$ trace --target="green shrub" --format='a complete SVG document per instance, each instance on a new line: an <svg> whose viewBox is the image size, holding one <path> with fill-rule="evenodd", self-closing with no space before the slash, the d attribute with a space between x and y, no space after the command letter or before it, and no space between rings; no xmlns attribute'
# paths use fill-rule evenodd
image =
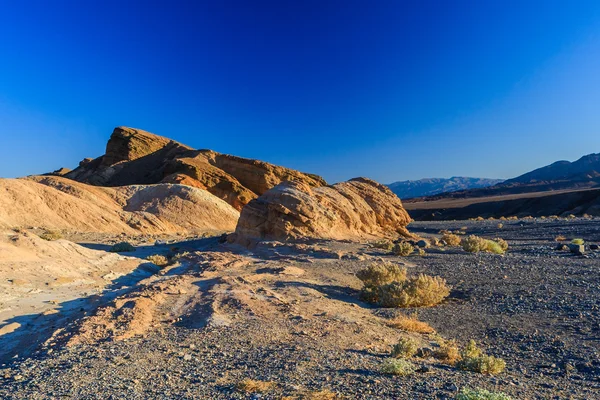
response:
<svg viewBox="0 0 600 400"><path fill-rule="evenodd" d="M391 356L394 358L408 358L413 357L416 353L419 347L418 343L415 339L408 337L404 337L399 340L397 344L394 345L391 352Z"/></svg>
<svg viewBox="0 0 600 400"><path fill-rule="evenodd" d="M474 235L470 235L461 241L461 245L464 250L471 253L484 252L488 252L496 254L504 254L505 250L508 249L508 243L500 238L492 240L485 239Z"/></svg>
<svg viewBox="0 0 600 400"><path fill-rule="evenodd" d="M392 251L395 255L403 256L407 256L413 253L414 249L414 248L410 243L404 242L402 242L395 245Z"/></svg>
<svg viewBox="0 0 600 400"><path fill-rule="evenodd" d="M136 250L134 246L127 242L121 242L112 246L109 251L111 252L115 252L119 253L124 252L133 252Z"/></svg>
<svg viewBox="0 0 600 400"><path fill-rule="evenodd" d="M381 368L381 372L386 374L390 374L400 376L407 376L413 374L416 370L415 366L410 362L406 360L402 359L389 358L385 360Z"/></svg>
<svg viewBox="0 0 600 400"><path fill-rule="evenodd" d="M461 392L457 395L456 400L512 400L511 397L503 393L495 392L491 392L480 388L474 389L463 388Z"/></svg>
<svg viewBox="0 0 600 400"><path fill-rule="evenodd" d="M461 353L461 360L457 363L457 367L464 370L485 374L494 375L501 373L505 369L506 365L505 360L484 354L481 349L478 348L475 341L471 340Z"/></svg>
<svg viewBox="0 0 600 400"><path fill-rule="evenodd" d="M44 240L49 241L54 241L62 238L62 234L60 232L52 230L46 230L46 231L40 234L39 237Z"/></svg>
<svg viewBox="0 0 600 400"><path fill-rule="evenodd" d="M576 238L571 241L571 244L578 245L583 245L585 243L583 239L577 238Z"/></svg>

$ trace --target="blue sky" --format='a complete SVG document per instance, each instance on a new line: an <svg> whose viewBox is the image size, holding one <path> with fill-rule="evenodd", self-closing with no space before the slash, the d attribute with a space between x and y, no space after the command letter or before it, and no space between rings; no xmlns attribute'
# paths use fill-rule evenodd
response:
<svg viewBox="0 0 600 400"><path fill-rule="evenodd" d="M600 150L600 2L596 1L363 1L124 1L3 1L0 21L0 177L13 177L45 172L62 167L75 167L82 158L101 156L113 127L120 125L138 127L193 146L263 160L322 175L331 183L363 175L383 182L430 177L471 176L509 178L560 159L572 160Z"/></svg>

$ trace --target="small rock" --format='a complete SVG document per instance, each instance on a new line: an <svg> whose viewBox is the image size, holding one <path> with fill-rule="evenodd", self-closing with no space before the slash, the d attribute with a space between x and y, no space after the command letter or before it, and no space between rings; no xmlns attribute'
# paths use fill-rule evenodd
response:
<svg viewBox="0 0 600 400"><path fill-rule="evenodd" d="M569 250L574 254L581 255L585 253L585 247L584 245L570 244L569 245Z"/></svg>

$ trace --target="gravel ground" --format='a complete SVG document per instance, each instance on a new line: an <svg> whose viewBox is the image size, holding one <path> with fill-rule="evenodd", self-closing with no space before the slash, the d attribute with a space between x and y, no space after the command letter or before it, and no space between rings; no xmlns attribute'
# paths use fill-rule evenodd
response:
<svg viewBox="0 0 600 400"><path fill-rule="evenodd" d="M453 399L462 387L480 387L504 392L517 399L600 399L600 252L587 252L583 257L556 250L555 236L580 237L591 243L600 243L600 220L574 220L502 221L504 227L498 228L499 221L420 222L411 224L411 231L424 235L436 235L442 229L457 230L466 227L466 233L507 239L511 247L506 255L468 254L457 248L429 249L424 257L396 258L358 244L335 242L319 243L324 252L303 251L282 247L276 251L253 254L252 273L292 262L307 271L305 279L268 281L250 291L289 300L293 307L276 307L268 313L261 313L254 303L240 304L240 297L222 298L220 306L236 314L235 323L225 326L196 323L201 317L192 313L172 324L166 324L140 337L118 342L110 341L68 348L54 347L52 352L42 351L27 358L15 358L0 368L0 397L10 399L48 399L53 398L102 399L173 398L206 399L269 399L290 396L309 398L306 391L327 389L349 399ZM381 258L405 262L411 271L443 276L453 288L450 298L439 306L418 310L419 319L428 322L445 338L455 338L462 343L475 338L489 354L506 359L508 370L496 377L458 370L431 359L414 361L421 370L409 377L388 376L379 372L382 360L388 355L390 330L376 321L394 314L395 310L373 308L358 301L359 281L352 276L367 260ZM235 384L245 378L276 382L271 391L261 394L245 393L235 389ZM219 251L241 251L224 245ZM320 307L329 311L316 312Z"/></svg>

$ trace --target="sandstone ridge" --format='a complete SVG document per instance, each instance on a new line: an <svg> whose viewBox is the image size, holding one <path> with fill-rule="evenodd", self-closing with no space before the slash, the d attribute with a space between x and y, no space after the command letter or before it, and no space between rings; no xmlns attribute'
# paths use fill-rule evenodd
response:
<svg viewBox="0 0 600 400"><path fill-rule="evenodd" d="M411 221L399 198L385 186L366 178L356 178L349 181L335 184L330 186L312 187L301 182L284 182L269 190L260 197L250 202L242 211L235 232L229 240L245 245L261 240L285 240L302 238L345 239L369 239L379 237L410 237L406 227Z"/></svg>
<svg viewBox="0 0 600 400"><path fill-rule="evenodd" d="M225 201L239 211L246 204L281 182L291 180L302 182L310 186L321 186L327 184L321 177L260 161L222 154L209 150L196 150L175 141L138 129L123 127L116 127L108 142L105 155L93 160L86 159L80 163L79 167L65 175L70 179L98 186L120 186L141 184L178 183L203 189Z"/></svg>

